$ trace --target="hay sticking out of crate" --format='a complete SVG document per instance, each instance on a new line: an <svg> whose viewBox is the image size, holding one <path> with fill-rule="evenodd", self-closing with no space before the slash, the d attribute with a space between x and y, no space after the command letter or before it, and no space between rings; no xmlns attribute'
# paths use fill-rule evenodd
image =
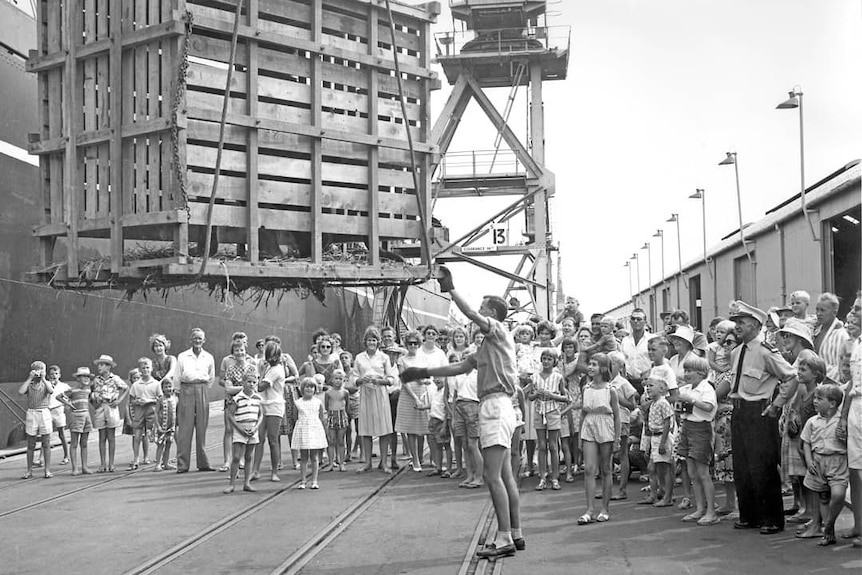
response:
<svg viewBox="0 0 862 575"><path fill-rule="evenodd" d="M286 293L293 291L301 300L313 296L325 306L325 288L356 285L367 286L422 283L422 279L395 281L390 279L370 280L326 280L306 278L260 277L229 276L226 265L224 277L208 276L204 277L165 275L159 265L139 269L142 273L138 276L120 276L111 273L111 256L97 256L79 262L79 275L75 278L64 277L66 263L55 264L35 273L49 285L58 289L81 290L113 289L124 291L124 299L131 301L137 294L145 300L154 293L166 300L170 291L196 286L206 290L210 296L214 296L227 305L231 305L234 300L253 303L256 307L262 304L267 305L275 297L278 305ZM172 258L177 255L172 245L162 245L145 243L125 249L124 262L149 261ZM349 245L341 247L332 246L324 252L323 259L326 264L367 264L367 249L360 245ZM247 260L238 256L235 244L225 244L209 259L213 262L227 263ZM311 262L310 258L292 257L287 255L265 257L260 263L276 266L291 263ZM393 253L393 259L383 258L382 267L394 265L397 257ZM191 242L189 252L196 253L202 248ZM187 256L192 263L200 263L200 258Z"/></svg>

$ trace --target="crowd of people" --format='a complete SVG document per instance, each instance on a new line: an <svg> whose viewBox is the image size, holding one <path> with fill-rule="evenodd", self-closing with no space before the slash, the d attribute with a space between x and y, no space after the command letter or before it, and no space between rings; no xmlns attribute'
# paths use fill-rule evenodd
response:
<svg viewBox="0 0 862 575"><path fill-rule="evenodd" d="M489 489L499 523L498 536L479 553L492 558L524 549L516 477L538 476L535 490L559 490L583 471L586 508L576 523L607 522L611 517L611 501L629 498L629 479L637 473L643 484L640 504L684 510L682 521L710 527L727 518L738 529L758 528L763 535L780 532L788 521L799 525L797 537L816 538L821 546L836 543L835 521L851 488L855 526L845 535L862 547L862 353L859 297L844 322L836 317L840 303L833 294L821 293L809 315L810 296L794 291L787 306L763 311L743 302L732 302L727 318L715 317L704 334L693 327L684 309L661 314L664 325L650 330L644 310L635 307L625 323L606 315L593 314L587 326L573 299L553 322L536 318L512 324L504 300L488 296L476 311L458 294L448 273L440 284L471 322L470 326L425 326L399 334L390 326L366 328L357 354L343 349L340 334L315 331L308 354L298 365L274 335L256 341L253 356L245 333L231 335L231 352L217 368L201 328L191 330L189 350L170 356L171 341L160 333L149 337L151 357L141 357L125 381L112 371L117 363L107 354L76 370L72 386L62 382L60 369L37 360L18 391L27 397L27 479L41 463L46 478L51 477L50 436L57 430L71 475L88 474L88 432L98 429L99 463L96 473L113 472L117 429L132 436L132 471L149 462L149 447L156 445L155 471L189 472L193 438L198 471L215 471L204 448L209 416L208 390L216 384L224 388L223 470L229 477L225 493L233 492L241 470L243 490L254 491L268 443L270 480L279 482L284 442L301 479L298 488L319 489L321 470L345 472L348 461L360 460L359 474L373 471L373 438L379 438L379 470L390 474L398 465L398 438L411 471L455 480L461 489ZM792 492L794 504L785 509L782 491ZM41 437L43 462L35 462L35 448ZM720 506L714 485L723 488ZM423 461L427 441L431 459Z"/></svg>

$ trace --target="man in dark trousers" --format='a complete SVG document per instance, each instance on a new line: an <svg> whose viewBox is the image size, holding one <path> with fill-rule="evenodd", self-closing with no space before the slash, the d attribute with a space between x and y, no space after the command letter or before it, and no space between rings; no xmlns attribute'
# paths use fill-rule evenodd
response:
<svg viewBox="0 0 862 575"><path fill-rule="evenodd" d="M760 528L760 533L766 535L778 533L784 529L783 506L779 468L780 462L780 439L777 420L782 407L794 394L797 388L796 371L780 354L778 350L763 340L761 330L766 321L766 312L738 300L737 310L730 318L736 325L737 336L741 343L731 354L731 398L734 410L731 424L734 476L740 512L739 520L733 526L738 529ZM777 385L780 391L775 394Z"/></svg>
<svg viewBox="0 0 862 575"><path fill-rule="evenodd" d="M515 348L513 339L503 323L508 311L508 304L499 296L485 296L478 311L472 309L454 288L450 271L441 265L440 287L442 291L450 293L452 300L464 314L480 328L485 338L479 350L459 363L435 368L406 368L401 375L402 382L432 377L454 376L477 369L477 393L479 400L479 430L483 456L483 479L490 492L498 524L497 538L476 552L478 556L491 559L514 555L516 551L525 549L525 542L520 525L518 488L510 463L510 448L513 434L517 423L512 398L515 392L518 375L515 365Z"/></svg>

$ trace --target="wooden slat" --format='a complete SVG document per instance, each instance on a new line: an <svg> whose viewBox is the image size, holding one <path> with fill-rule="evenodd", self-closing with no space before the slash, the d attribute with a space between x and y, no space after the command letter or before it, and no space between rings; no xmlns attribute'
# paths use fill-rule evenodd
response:
<svg viewBox="0 0 862 575"><path fill-rule="evenodd" d="M301 212L267 209L260 209L261 226L267 229L302 232L311 232L309 212ZM322 233L345 235L366 236L368 227L368 217L358 215L342 215L321 213L319 217ZM418 238L421 228L418 221L401 219L381 218L379 222L381 233L381 239L408 238ZM247 206L231 206L216 204L213 211L213 226L245 229L247 225ZM191 223L195 225L206 225L207 205L203 203L190 203Z"/></svg>
<svg viewBox="0 0 862 575"><path fill-rule="evenodd" d="M249 162L247 174L247 188L248 222L246 232L249 261L256 262L260 259L259 230L260 226L259 199L258 157L259 149L259 131L255 128L249 128L248 132L247 151L249 155ZM260 80L258 66L259 53L258 44L255 40L249 39L248 43L247 56L247 83L246 87L247 99L247 112L250 117L257 117ZM258 23L259 0L249 0L248 9L248 25L254 29Z"/></svg>
<svg viewBox="0 0 862 575"><path fill-rule="evenodd" d="M161 134L161 164L160 185L161 193L159 211L177 208L181 203L181 193L177 187L179 182L174 180L173 171L173 148L171 133L168 131ZM175 59L177 55L176 46L178 39L162 40L161 73L161 92L162 98L160 112L161 117L170 120L176 85L176 76L177 72ZM162 11L163 19L168 19L172 13L172 0L162 0Z"/></svg>
<svg viewBox="0 0 862 575"><path fill-rule="evenodd" d="M146 210L151 212L160 210L161 200L160 178L161 174L161 141L159 135L150 135L148 139L147 205ZM161 86L160 53L161 43L155 42L147 45L148 51L147 74L147 118L151 121L159 118L160 114L159 99L161 92ZM160 17L160 0L149 0L149 19L158 21Z"/></svg>
<svg viewBox="0 0 862 575"><path fill-rule="evenodd" d="M64 42L67 48L67 55L64 71L63 115L65 120L64 135L68 138L64 158L64 220L68 225L67 254L66 261L68 273L73 276L78 275L78 218L79 198L75 187L79 185L79 170L77 149L74 143L74 135L78 126L77 122L80 98L77 83L77 62L75 56L77 45L76 37L81 29L82 12L69 8L67 3L63 21L65 34Z"/></svg>
<svg viewBox="0 0 862 575"><path fill-rule="evenodd" d="M367 199L369 217L368 222L368 233L369 263L375 265L379 263L380 241L380 201L379 188L380 184L379 169L379 146L368 146L368 176ZM368 7L368 53L373 53L379 34L378 14L373 7ZM375 139L378 134L378 106L379 100L376 96L367 99L368 127L369 134ZM368 68L368 76L369 94L377 95L378 91L379 74L374 68Z"/></svg>
<svg viewBox="0 0 862 575"><path fill-rule="evenodd" d="M123 31L123 26L127 25L118 15L127 16L129 10L124 7L130 0L109 0L111 15L109 33L113 40L109 56L110 100L110 125L115 133L121 133L128 112L123 92L128 87L122 76L127 66L119 40ZM121 138L113 138L109 144L109 151L111 166L109 185L110 208L109 212L112 218L111 235L111 271L117 274L123 263L124 231L122 227L122 217L128 205L126 193L124 187L126 181L124 175L129 169L124 155L125 147Z"/></svg>

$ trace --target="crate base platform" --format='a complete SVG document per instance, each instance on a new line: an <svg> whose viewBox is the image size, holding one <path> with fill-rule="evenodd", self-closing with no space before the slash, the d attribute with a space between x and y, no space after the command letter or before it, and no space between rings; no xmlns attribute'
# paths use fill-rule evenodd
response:
<svg viewBox="0 0 862 575"><path fill-rule="evenodd" d="M221 285L229 292L240 293L249 289L275 291L282 289L320 288L346 286L385 286L423 283L438 276L437 271L426 266L393 262L375 266L337 262L318 264L305 261L289 261L255 264L244 261L208 260L204 274L200 275L201 258L168 258L148 267L142 261L120 268L120 273L112 273L108 265L85 265L77 276L69 277L64 263L28 273L28 281L47 284L59 289L91 290L116 289L134 293L140 291L167 289L192 285Z"/></svg>

